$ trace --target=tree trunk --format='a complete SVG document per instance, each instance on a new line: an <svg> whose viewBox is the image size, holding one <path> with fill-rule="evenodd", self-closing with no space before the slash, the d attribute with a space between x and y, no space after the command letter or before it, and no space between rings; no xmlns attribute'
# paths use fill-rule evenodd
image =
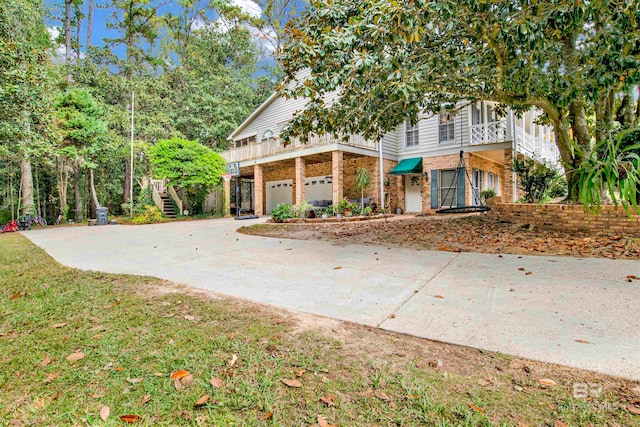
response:
<svg viewBox="0 0 640 427"><path fill-rule="evenodd" d="M90 51L92 43L92 38L93 16L94 8L95 4L95 0L90 0L89 3L87 30L86 54L87 64L90 60Z"/></svg>
<svg viewBox="0 0 640 427"><path fill-rule="evenodd" d="M60 211L59 214L61 214L63 220L66 219L68 212L67 196L68 178L68 173L67 166L64 160L58 163L57 178L58 182L57 185L59 200Z"/></svg>
<svg viewBox="0 0 640 427"><path fill-rule="evenodd" d="M71 10L72 0L65 0L65 62L67 67L69 67L71 60ZM71 74L69 68L67 71L67 81L71 83Z"/></svg>
<svg viewBox="0 0 640 427"><path fill-rule="evenodd" d="M21 163L21 178L22 200L22 214L31 213L33 212L34 205L33 188L32 167L30 162L26 154Z"/></svg>
<svg viewBox="0 0 640 427"><path fill-rule="evenodd" d="M80 174L78 162L76 161L74 165L74 187L75 209L75 218L76 222L80 222L84 221L83 210L83 201L80 192L80 187L79 182Z"/></svg>
<svg viewBox="0 0 640 427"><path fill-rule="evenodd" d="M94 172L93 168L90 168L90 185L91 193L93 204L96 209L101 207L98 201L96 191L95 189Z"/></svg>

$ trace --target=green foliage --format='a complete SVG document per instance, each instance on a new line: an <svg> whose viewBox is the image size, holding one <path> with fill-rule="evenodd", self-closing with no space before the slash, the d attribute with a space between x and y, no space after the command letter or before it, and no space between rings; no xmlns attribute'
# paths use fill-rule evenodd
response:
<svg viewBox="0 0 640 427"><path fill-rule="evenodd" d="M626 134L624 133L619 135L615 143L610 140L603 141L587 156L583 155L584 159L576 173L579 177L577 191L579 191L580 199L588 211L598 213L602 200L602 195L607 193L615 205L621 204L630 216L631 208L640 214L638 203L640 199L640 156L637 152L640 148L640 144L621 146ZM604 151L605 155L597 155Z"/></svg>
<svg viewBox="0 0 640 427"><path fill-rule="evenodd" d="M222 176L225 172L225 163L223 158L212 150L196 141L192 141L179 138L160 140L147 151L153 170L154 176L161 179L168 178L171 185L185 189L189 201L197 214L209 191L215 186L220 185Z"/></svg>
<svg viewBox="0 0 640 427"><path fill-rule="evenodd" d="M153 199L153 194L151 188L147 188L141 191L134 205L134 215L141 215L145 211L148 206L155 206L155 203Z"/></svg>
<svg viewBox="0 0 640 427"><path fill-rule="evenodd" d="M540 203L544 198L552 183L560 175L557 171L527 158L523 159L519 158L515 158L512 165L512 170L517 173L519 187L523 190L524 194L522 201L529 203Z"/></svg>
<svg viewBox="0 0 640 427"><path fill-rule="evenodd" d="M353 210L353 205L346 198L342 198L335 207L335 213L344 214L346 210Z"/></svg>
<svg viewBox="0 0 640 427"><path fill-rule="evenodd" d="M289 204L278 204L271 212L272 219L276 222L282 222L286 219L293 219L299 217L295 210L293 206Z"/></svg>
<svg viewBox="0 0 640 427"><path fill-rule="evenodd" d="M141 214L136 214L131 221L135 224L148 224L161 222L163 218L162 213L158 207L154 206L145 206L145 207Z"/></svg>
<svg viewBox="0 0 640 427"><path fill-rule="evenodd" d="M496 196L496 191L493 189L488 189L480 192L480 197L483 202L491 198Z"/></svg>
<svg viewBox="0 0 640 427"><path fill-rule="evenodd" d="M4 209L0 209L0 227L3 226L11 220L11 211L9 210Z"/></svg>
<svg viewBox="0 0 640 427"><path fill-rule="evenodd" d="M306 218L307 216L308 211L312 210L313 206L306 200L301 203L297 205L294 205L293 209L300 218Z"/></svg>
<svg viewBox="0 0 640 427"><path fill-rule="evenodd" d="M365 207L362 213L367 216L370 216L373 212L373 208L370 206L366 206L368 207Z"/></svg>

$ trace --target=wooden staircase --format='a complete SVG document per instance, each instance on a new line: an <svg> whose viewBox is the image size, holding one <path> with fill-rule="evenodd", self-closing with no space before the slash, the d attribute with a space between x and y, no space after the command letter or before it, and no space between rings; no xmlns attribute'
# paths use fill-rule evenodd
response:
<svg viewBox="0 0 640 427"><path fill-rule="evenodd" d="M166 217L171 218L176 218L176 214L174 206L168 194L166 193L160 193L160 196L162 200L163 206L163 211Z"/></svg>

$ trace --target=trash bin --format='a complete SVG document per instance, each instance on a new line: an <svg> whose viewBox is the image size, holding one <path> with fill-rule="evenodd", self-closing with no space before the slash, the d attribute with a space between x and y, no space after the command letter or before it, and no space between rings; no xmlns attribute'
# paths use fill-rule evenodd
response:
<svg viewBox="0 0 640 427"><path fill-rule="evenodd" d="M97 213L97 225L107 225L108 223L108 208L106 207L101 207L96 209Z"/></svg>
<svg viewBox="0 0 640 427"><path fill-rule="evenodd" d="M395 212L396 215L401 215L403 213L402 208L398 207L396 207Z"/></svg>

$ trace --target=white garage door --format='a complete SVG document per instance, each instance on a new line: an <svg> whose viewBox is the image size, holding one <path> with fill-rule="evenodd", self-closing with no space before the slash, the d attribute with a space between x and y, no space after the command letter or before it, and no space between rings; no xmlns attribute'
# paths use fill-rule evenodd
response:
<svg viewBox="0 0 640 427"><path fill-rule="evenodd" d="M316 177L310 177L305 179L305 198L307 201L320 200L332 200L333 191L332 190L332 176L318 176Z"/></svg>
<svg viewBox="0 0 640 427"><path fill-rule="evenodd" d="M293 187L292 180L282 180L278 181L270 181L266 183L266 202L267 214L270 214L272 209L281 203L292 204L293 194Z"/></svg>

